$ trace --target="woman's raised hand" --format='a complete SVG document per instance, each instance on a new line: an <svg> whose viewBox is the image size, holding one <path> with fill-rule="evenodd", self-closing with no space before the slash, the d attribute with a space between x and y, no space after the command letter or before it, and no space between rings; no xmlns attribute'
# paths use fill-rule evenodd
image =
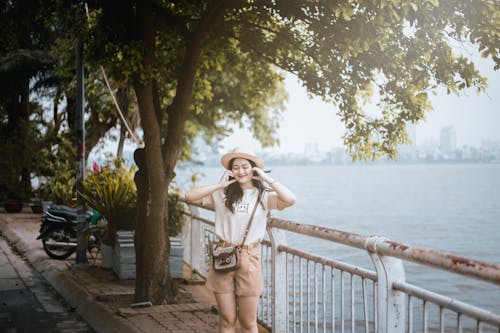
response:
<svg viewBox="0 0 500 333"><path fill-rule="evenodd" d="M230 177L233 177L232 171L228 170L226 170L221 178L219 182L219 187L221 188L225 188L236 181L236 179L230 179Z"/></svg>
<svg viewBox="0 0 500 333"><path fill-rule="evenodd" d="M270 177L268 177L264 171L261 168L257 167L253 167L252 170L253 173L257 173L257 175L252 177L254 179L262 181L269 183L273 181Z"/></svg>

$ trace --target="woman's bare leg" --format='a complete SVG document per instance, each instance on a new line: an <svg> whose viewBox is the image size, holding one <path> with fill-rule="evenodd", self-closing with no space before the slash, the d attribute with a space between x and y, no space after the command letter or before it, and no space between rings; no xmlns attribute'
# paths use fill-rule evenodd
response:
<svg viewBox="0 0 500 333"><path fill-rule="evenodd" d="M234 333L235 331L236 320L237 316L235 295L232 293L216 294L215 295L216 299L219 309L219 333Z"/></svg>
<svg viewBox="0 0 500 333"><path fill-rule="evenodd" d="M258 333L257 320L257 312L259 301L259 296L238 296L237 300L238 308L238 317L240 324L242 333Z"/></svg>

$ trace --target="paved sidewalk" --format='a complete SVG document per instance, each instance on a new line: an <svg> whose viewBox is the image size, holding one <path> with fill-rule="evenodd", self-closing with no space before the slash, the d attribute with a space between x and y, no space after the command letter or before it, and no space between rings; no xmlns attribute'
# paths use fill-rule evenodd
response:
<svg viewBox="0 0 500 333"><path fill-rule="evenodd" d="M0 234L0 332L13 333L35 332L40 333L96 333L73 310L51 287L43 277L22 257L11 248L5 239Z"/></svg>
<svg viewBox="0 0 500 333"><path fill-rule="evenodd" d="M65 261L53 260L48 257L43 250L41 241L37 239L40 222L40 215L33 214L26 210L18 214L7 214L0 210L0 233L9 241L11 246L21 253L52 286L77 312L96 332L118 332L122 333L135 332L175 332L179 333L190 332L202 333L207 332L216 332L218 319L213 307L215 303L213 298L203 285L192 285L182 284L180 292L182 304L156 306L145 308L130 308L129 304L133 302L134 286L134 280L119 280L112 271L103 269L98 266L87 266L77 267L74 263L74 255Z"/></svg>

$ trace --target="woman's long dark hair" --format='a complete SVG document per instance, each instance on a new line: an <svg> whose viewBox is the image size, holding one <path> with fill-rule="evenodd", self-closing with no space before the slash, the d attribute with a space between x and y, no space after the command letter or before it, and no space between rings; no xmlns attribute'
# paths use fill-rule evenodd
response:
<svg viewBox="0 0 500 333"><path fill-rule="evenodd" d="M234 182L225 188L224 192L226 197L225 200L225 205L234 215L234 204L240 202L243 196L243 191L240 186L238 182ZM259 200L264 209L262 202L262 195L265 188L263 183L260 180L252 179L253 186L257 188L259 192ZM230 160L228 167L229 170L232 170L233 163L235 158ZM247 160L253 168L257 165L253 161Z"/></svg>

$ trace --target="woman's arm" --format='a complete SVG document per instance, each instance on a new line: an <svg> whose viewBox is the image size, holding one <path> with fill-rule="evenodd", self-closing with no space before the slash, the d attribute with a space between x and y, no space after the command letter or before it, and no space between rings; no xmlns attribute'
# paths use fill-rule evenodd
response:
<svg viewBox="0 0 500 333"><path fill-rule="evenodd" d="M235 182L235 179L231 180L227 179L232 175L231 171L227 170L222 177L219 183L217 184L210 185L198 187L194 187L187 192L186 191L185 197L186 201L197 204L201 204L203 198L219 189L222 189Z"/></svg>
<svg viewBox="0 0 500 333"><path fill-rule="evenodd" d="M257 167L254 167L253 170L257 172L258 176L254 177L255 178L267 182L276 193L278 197L278 209L281 209L292 206L296 202L296 198L294 194L287 187L266 175L263 170Z"/></svg>
<svg viewBox="0 0 500 333"><path fill-rule="evenodd" d="M281 210L282 209L289 207L295 204L296 200L296 198L294 194L287 187L280 183L275 180L271 179L268 183L278 196L278 199L277 208Z"/></svg>

